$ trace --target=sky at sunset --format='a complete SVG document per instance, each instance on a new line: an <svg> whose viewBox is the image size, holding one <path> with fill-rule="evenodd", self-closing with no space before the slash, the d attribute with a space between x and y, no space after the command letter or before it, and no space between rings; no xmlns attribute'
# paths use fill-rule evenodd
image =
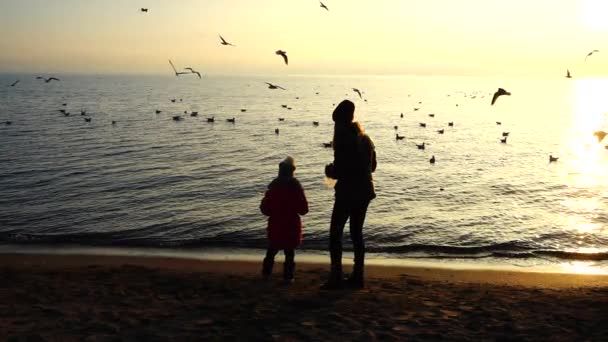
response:
<svg viewBox="0 0 608 342"><path fill-rule="evenodd" d="M329 11L322 9L317 0L129 0L0 0L0 72L165 73L172 73L167 61L171 58L177 67L191 66L206 74L355 74L556 75L564 75L567 68L576 76L608 76L608 0L459 0L326 0ZM286 50L291 64L285 67L280 56L273 54L276 49ZM219 45L219 34L237 46L233 47ZM595 49L600 50L585 61L586 54ZM140 13L140 7L148 7L149 13Z"/></svg>

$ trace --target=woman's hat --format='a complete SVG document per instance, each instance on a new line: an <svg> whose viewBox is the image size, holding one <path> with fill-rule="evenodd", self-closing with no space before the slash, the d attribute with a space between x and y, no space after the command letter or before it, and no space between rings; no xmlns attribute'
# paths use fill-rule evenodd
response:
<svg viewBox="0 0 608 342"><path fill-rule="evenodd" d="M334 110L332 116L333 121L336 122L348 123L353 121L354 115L355 107L354 103L348 100L343 100Z"/></svg>

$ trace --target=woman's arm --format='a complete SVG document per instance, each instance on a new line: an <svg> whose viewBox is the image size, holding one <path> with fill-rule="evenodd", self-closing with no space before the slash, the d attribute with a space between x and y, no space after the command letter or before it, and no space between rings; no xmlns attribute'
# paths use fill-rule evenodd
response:
<svg viewBox="0 0 608 342"><path fill-rule="evenodd" d="M261 202L260 207L261 212L265 215L268 216L272 215L271 214L270 203L270 190L266 191L265 195Z"/></svg>

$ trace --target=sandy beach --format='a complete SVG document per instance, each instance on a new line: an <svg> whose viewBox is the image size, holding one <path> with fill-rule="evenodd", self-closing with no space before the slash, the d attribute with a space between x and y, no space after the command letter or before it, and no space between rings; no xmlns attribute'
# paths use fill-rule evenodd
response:
<svg viewBox="0 0 608 342"><path fill-rule="evenodd" d="M267 340L288 341L311 340L371 341L380 340L558 340L562 341L603 340L608 330L608 276L477 270L479 271L414 267L368 266L366 288L362 290L321 291L319 287L327 273L327 264L298 263L295 283L290 286L281 285L279 272L274 280L264 281L259 276L260 263L246 261L216 261L149 257L0 254L0 341L112 341ZM279 262L274 270L282 270Z"/></svg>

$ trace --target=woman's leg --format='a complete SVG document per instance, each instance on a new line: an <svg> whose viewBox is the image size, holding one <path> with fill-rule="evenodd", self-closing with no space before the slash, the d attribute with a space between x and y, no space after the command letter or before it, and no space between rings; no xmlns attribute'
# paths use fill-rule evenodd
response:
<svg viewBox="0 0 608 342"><path fill-rule="evenodd" d="M368 206L370 201L365 201L365 202L353 204L350 217L350 236L353 244L354 254L354 265L352 279L356 285L363 286L363 273L365 253L365 246L362 232Z"/></svg>
<svg viewBox="0 0 608 342"><path fill-rule="evenodd" d="M331 271L333 277L342 277L342 240L344 227L348 219L350 210L347 201L335 199L334 205L331 218L330 229L330 243Z"/></svg>

